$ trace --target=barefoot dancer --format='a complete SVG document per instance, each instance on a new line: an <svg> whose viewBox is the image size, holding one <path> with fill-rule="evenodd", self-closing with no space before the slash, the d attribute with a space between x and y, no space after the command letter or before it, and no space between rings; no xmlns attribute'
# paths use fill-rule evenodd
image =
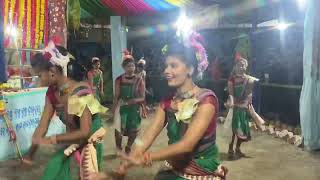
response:
<svg viewBox="0 0 320 180"><path fill-rule="evenodd" d="M97 99L100 101L102 96L104 95L104 90L103 77L103 73L100 69L100 59L96 57L93 57L92 60L93 69L88 72L88 79L89 83L93 90L95 94Z"/></svg>
<svg viewBox="0 0 320 180"><path fill-rule="evenodd" d="M146 60L145 62L144 57L142 57L137 63L136 74L141 77L144 82L144 85L146 86L146 73L145 68ZM145 100L141 105L140 108L140 114L142 118L147 118L147 105ZM149 93L146 88L146 87L145 88L146 94L150 94Z"/></svg>
<svg viewBox="0 0 320 180"><path fill-rule="evenodd" d="M144 80L139 76L135 74L135 63L133 57L126 50L122 65L122 66L125 71L125 73L117 78L115 82L115 88L114 111L118 108L119 112L115 112L113 113L119 113L120 117L116 121L120 121L119 123L120 127L116 127L115 132L115 140L117 149L121 151L122 149L122 136L128 136L128 140L127 144L125 148L125 152L129 153L136 137L139 131L141 122L140 109L141 105L145 99L145 89Z"/></svg>
<svg viewBox="0 0 320 180"><path fill-rule="evenodd" d="M71 155L75 157L80 166L80 175L82 180L91 172L98 172L101 167L102 149L102 144L98 143L105 133L102 127L101 119L98 113L108 110L101 106L97 100L95 99L90 87L85 83L80 82L86 74L84 68L74 60L69 62L69 58L65 49L57 48L51 41L43 54L36 54L32 61L32 67L38 74L40 78L45 79L49 85L44 112L44 119L48 121L40 121L40 125L37 129L33 138L33 148L40 144L65 144L69 148L64 148L56 153L49 162L41 179L44 180L54 180L58 179L67 180L71 180L70 165ZM47 131L50 117L55 111L68 128L66 134L61 134L48 137L44 137ZM68 73L68 79L66 75Z"/></svg>
<svg viewBox="0 0 320 180"><path fill-rule="evenodd" d="M146 62L143 57L137 62L137 63L136 73L139 77L140 75L145 82L146 76L145 66Z"/></svg>
<svg viewBox="0 0 320 180"><path fill-rule="evenodd" d="M255 112L251 104L252 100L252 92L254 83L257 79L246 74L246 69L247 71L248 64L247 60L243 58L238 54L236 56L236 63L232 73L228 82L228 90L230 95L234 102L229 106L234 109L233 112L232 127L233 133L231 143L229 144L229 148L228 152L230 159L234 154L240 157L246 156L241 152L240 147L242 142L248 142L251 138L250 131L249 122L251 118L251 113L253 117L259 116ZM233 149L235 138L237 138L237 141L235 151L235 153Z"/></svg>
<svg viewBox="0 0 320 180"><path fill-rule="evenodd" d="M218 159L219 154L216 142L216 120L218 112L218 99L211 90L199 88L193 81L193 77L198 75L197 71L201 74L207 67L207 61L205 51L201 44L198 41L200 36L194 32L190 37L191 43L191 47L186 47L182 44L176 43L170 45L166 45L163 49L166 59L166 67L164 72L169 86L175 89L174 93L170 96L162 101L156 112L154 119L150 127L149 126L142 138L135 141L135 147L129 156L122 154L124 160L128 160L117 169L118 174L124 174L129 166L151 166L153 161L165 161L170 170L165 171L161 171L156 175L155 179L160 180L180 180L203 179L212 179L216 180L225 179L227 171L220 163ZM167 129L167 134L169 139L168 146L152 152L150 148L165 126Z"/></svg>

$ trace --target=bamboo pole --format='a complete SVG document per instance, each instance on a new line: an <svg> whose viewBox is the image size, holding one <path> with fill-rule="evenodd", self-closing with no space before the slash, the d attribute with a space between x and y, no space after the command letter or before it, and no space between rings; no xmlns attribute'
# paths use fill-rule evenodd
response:
<svg viewBox="0 0 320 180"><path fill-rule="evenodd" d="M17 142L16 134L14 130L13 126L7 114L6 109L5 102L2 94L1 93L0 100L0 116L2 116L5 122L7 128L9 132L10 140L11 141L12 141L15 147L17 155L21 161L23 161L23 157L19 146Z"/></svg>

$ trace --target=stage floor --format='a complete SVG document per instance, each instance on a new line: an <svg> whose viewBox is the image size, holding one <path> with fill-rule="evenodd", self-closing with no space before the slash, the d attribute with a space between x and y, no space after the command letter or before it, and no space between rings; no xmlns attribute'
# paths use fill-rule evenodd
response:
<svg viewBox="0 0 320 180"><path fill-rule="evenodd" d="M228 179L231 180L320 180L320 152L310 153L296 147L288 144L282 140L274 138L261 132L256 132L252 131L253 138L250 142L243 144L243 152L247 154L251 158L244 158L231 161L227 161L226 154L230 136L224 133L224 128L219 124L218 129L217 143L218 143L220 149L221 159L224 165L228 167L229 171ZM14 161L0 162L0 180L30 180L39 179L44 169L46 162L55 149L51 147L43 147L37 154L36 160L37 164L30 168L22 168ZM105 160L104 164L107 172L119 165L119 160L115 158L114 132L113 134L112 124L106 123L106 126L108 130L104 143L105 143ZM163 163L154 163L153 168L135 168L131 170L126 179L129 180L151 180ZM154 144L153 149L157 149L166 146L167 142L166 133L164 130ZM143 129L150 124L152 120L147 119L143 121ZM73 169L74 179L76 179L77 170Z"/></svg>

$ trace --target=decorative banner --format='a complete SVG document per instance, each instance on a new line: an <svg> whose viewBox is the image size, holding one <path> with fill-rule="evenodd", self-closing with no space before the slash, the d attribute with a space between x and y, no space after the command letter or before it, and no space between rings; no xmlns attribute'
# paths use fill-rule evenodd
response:
<svg viewBox="0 0 320 180"><path fill-rule="evenodd" d="M189 4L190 0L116 0L118 1L112 0L91 0L97 3L101 3L105 5L107 8L105 9L109 9L113 12L118 15L124 16L125 15L143 13L147 12L166 11L174 9L185 6ZM87 7L84 7L87 12L94 13L91 8L85 5ZM83 4L86 4L84 3L80 2Z"/></svg>
<svg viewBox="0 0 320 180"><path fill-rule="evenodd" d="M45 101L46 88L38 88L36 89L30 89L30 91L21 92L13 93L6 93L4 97L7 103L6 107L9 118L12 122L15 132L16 132L18 145L20 146L22 153L26 153L30 147L32 142L32 136L35 129L38 126L44 105ZM5 160L11 158L16 157L15 149L12 142L9 142L9 137L6 125L2 117L0 117L0 160ZM57 117L52 119L49 128L47 136L48 135L65 133L65 127Z"/></svg>

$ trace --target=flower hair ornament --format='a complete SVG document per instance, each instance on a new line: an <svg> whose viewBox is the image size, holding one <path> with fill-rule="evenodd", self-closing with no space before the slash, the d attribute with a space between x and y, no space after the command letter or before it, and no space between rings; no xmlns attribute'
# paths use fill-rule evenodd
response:
<svg viewBox="0 0 320 180"><path fill-rule="evenodd" d="M124 56L123 54L123 60L131 60L129 59L133 60L134 58L133 57L127 49L126 48L123 52Z"/></svg>
<svg viewBox="0 0 320 180"><path fill-rule="evenodd" d="M247 59L243 58L239 52L236 52L235 57L235 63L237 63L241 61L245 63L248 68L248 63ZM259 81L259 79L252 76L247 75L247 78L248 76L250 82ZM235 70L233 68L232 73L233 75Z"/></svg>
<svg viewBox="0 0 320 180"><path fill-rule="evenodd" d="M146 60L145 62L144 57L142 57L138 62L137 64L140 64L145 65L146 64Z"/></svg>
<svg viewBox="0 0 320 180"><path fill-rule="evenodd" d="M56 47L53 41L50 41L47 46L43 51L44 57L50 61L53 65L56 65L62 67L64 75L67 76L67 66L70 60L70 58L69 54L65 56L61 54L57 48Z"/></svg>
<svg viewBox="0 0 320 180"><path fill-rule="evenodd" d="M101 60L97 57L93 57L91 61L92 61L92 63L96 61L100 61Z"/></svg>
<svg viewBox="0 0 320 180"><path fill-rule="evenodd" d="M196 57L198 61L198 72L199 72L198 76L201 80L202 78L203 72L206 70L209 64L207 57L206 51L202 44L204 44L204 40L202 36L198 33L194 31L195 32L192 32L189 38L189 43L188 40L186 45L192 47L196 52Z"/></svg>
<svg viewBox="0 0 320 180"><path fill-rule="evenodd" d="M235 57L235 63L236 63L240 61L244 61L248 67L248 61L244 58L242 56L239 52L236 52Z"/></svg>

